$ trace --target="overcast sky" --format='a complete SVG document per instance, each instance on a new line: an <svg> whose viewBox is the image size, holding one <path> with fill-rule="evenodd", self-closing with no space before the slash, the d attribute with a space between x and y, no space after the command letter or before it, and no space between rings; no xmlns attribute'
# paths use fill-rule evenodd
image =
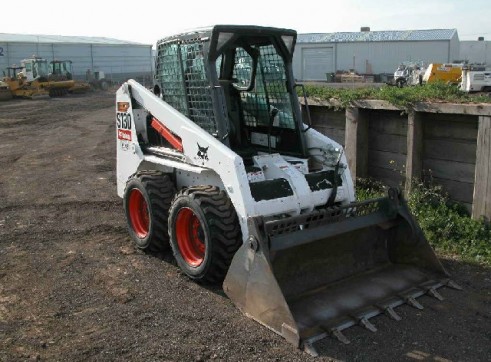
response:
<svg viewBox="0 0 491 362"><path fill-rule="evenodd" d="M216 24L246 24L290 28L302 33L346 32L359 31L361 26L368 26L373 30L400 30L457 28L460 40L475 40L479 36L484 36L486 40L491 40L491 0L379 0L375 1L351 0L290 1L286 0L227 0L208 1L186 0L140 0L136 1L118 0L83 1L55 0L42 1L23 0L20 6L2 6L2 20L0 24L0 33L99 36L152 44L162 37L188 29Z"/></svg>

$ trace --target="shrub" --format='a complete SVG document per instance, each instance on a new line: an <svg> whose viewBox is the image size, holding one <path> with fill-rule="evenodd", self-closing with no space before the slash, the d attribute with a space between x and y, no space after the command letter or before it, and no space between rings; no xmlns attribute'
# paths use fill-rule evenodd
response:
<svg viewBox="0 0 491 362"><path fill-rule="evenodd" d="M430 184L426 185L420 182L414 182L410 194L407 199L408 205L431 245L438 250L453 254L458 254L464 259L491 265L491 225L483 219L475 220L470 218L465 207L450 200L440 186ZM381 196L385 191L385 187L379 182L371 180L357 180L357 199L362 200Z"/></svg>

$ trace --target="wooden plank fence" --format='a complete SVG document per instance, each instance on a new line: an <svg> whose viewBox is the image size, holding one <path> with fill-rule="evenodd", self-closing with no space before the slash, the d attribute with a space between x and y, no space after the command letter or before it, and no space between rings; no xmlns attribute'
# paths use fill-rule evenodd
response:
<svg viewBox="0 0 491 362"><path fill-rule="evenodd" d="M475 104L419 103L406 113L385 101L373 100L358 101L346 109L339 109L339 105L309 99L313 127L345 146L345 150L354 181L358 177L372 177L390 185L405 185L406 192L411 192L411 179L426 180L431 179L434 183L442 185L451 198L464 204L469 210L474 218L484 217L491 220L491 105L483 104Z"/></svg>

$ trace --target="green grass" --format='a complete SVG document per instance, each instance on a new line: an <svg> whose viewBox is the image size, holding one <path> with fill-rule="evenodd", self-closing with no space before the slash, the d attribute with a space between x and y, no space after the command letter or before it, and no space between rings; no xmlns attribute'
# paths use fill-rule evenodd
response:
<svg viewBox="0 0 491 362"><path fill-rule="evenodd" d="M407 200L409 208L417 220L430 244L436 249L448 254L459 255L462 259L491 266L491 225L484 220L477 220L471 219L462 205L450 201L440 186L427 186L422 183L414 182L412 191ZM372 180L360 179L357 183L357 188L356 192L358 200L364 200L384 195L385 189L381 183Z"/></svg>
<svg viewBox="0 0 491 362"><path fill-rule="evenodd" d="M406 111L414 104L420 102L439 102L462 103L491 103L491 98L487 96L470 94L461 91L454 85L449 85L442 83L433 83L422 86L415 86L400 88L392 86L383 86L380 88L359 88L355 89L337 88L332 88L327 86L305 85L307 96L317 98L321 100L329 101L333 99L338 101L344 108L350 105L351 102L362 99L373 99L384 100Z"/></svg>

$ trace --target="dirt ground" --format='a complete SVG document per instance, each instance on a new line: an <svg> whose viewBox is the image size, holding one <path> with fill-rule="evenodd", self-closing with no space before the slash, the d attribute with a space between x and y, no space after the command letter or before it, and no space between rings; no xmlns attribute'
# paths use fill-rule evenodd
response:
<svg viewBox="0 0 491 362"><path fill-rule="evenodd" d="M198 361L214 359L235 361L266 360L298 361L315 359L293 347L277 335L241 314L219 288L205 288L184 277L167 254L161 257L144 254L133 247L127 232L121 200L116 196L115 167L114 93L109 92L32 101L16 100L0 103L0 361L32 360L65 361L103 360L108 361ZM321 355L317 360L375 361L491 361L491 274L489 269L453 260L442 260L445 266L464 290L441 289L444 302L425 296L419 299L426 309L420 311L405 305L397 309L403 320L397 323L382 315L372 319L379 332L372 333L360 327L352 327L345 333L352 343L346 346L331 337L316 343Z"/></svg>

